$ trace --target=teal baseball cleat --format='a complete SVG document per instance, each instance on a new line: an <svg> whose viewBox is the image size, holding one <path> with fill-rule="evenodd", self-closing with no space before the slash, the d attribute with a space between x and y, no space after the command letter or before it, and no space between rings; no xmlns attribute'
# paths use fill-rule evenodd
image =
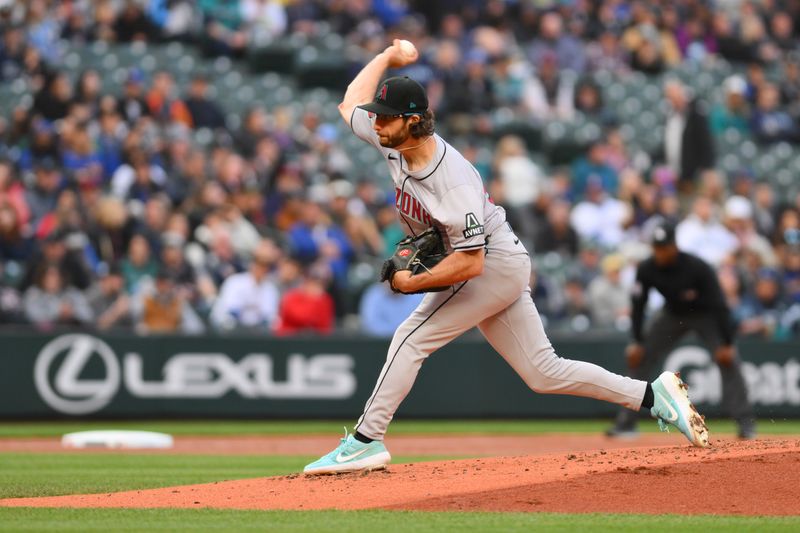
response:
<svg viewBox="0 0 800 533"><path fill-rule="evenodd" d="M303 472L308 475L342 473L366 470L376 470L385 468L392 458L381 440L368 443L363 443L355 439L353 435L349 435L345 428L345 437L341 439L340 445L331 452L316 461L305 466Z"/></svg>
<svg viewBox="0 0 800 533"><path fill-rule="evenodd" d="M668 424L672 424L680 430L692 444L698 447L709 447L708 429L703 418L691 403L688 396L688 387L680 378L678 374L670 372L664 372L651 384L654 396L654 404L651 410L651 415L657 419L661 431L668 431Z"/></svg>

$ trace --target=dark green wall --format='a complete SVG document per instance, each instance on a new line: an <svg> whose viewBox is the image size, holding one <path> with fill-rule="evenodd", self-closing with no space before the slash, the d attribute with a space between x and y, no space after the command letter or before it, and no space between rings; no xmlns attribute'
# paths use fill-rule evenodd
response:
<svg viewBox="0 0 800 533"><path fill-rule="evenodd" d="M98 337L81 334L50 336L20 334L0 336L0 418L48 418L70 416L113 418L136 417L251 417L356 418L360 413L384 361L388 340L363 338L293 339L206 337ZM597 401L564 396L539 395L529 391L519 378L485 342L472 338L455 342L434 354L423 366L416 384L398 414L417 417L573 417L612 416L616 407ZM747 342L739 344L752 397L760 416L797 417L800 413L800 343L769 343ZM709 416L719 414L719 378L707 352L690 344L672 353L666 363L683 372L696 405ZM590 361L617 372L623 371L624 338L599 339L557 339L553 342L560 356Z"/></svg>

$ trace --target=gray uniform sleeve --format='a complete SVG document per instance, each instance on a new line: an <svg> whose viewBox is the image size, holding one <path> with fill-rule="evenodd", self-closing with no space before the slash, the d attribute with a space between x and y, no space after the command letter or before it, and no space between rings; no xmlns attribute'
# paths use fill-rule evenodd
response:
<svg viewBox="0 0 800 533"><path fill-rule="evenodd" d="M370 116L370 113L361 108L355 107L351 116L350 125L352 130L355 135L370 144L380 149L384 148L379 144L379 139L373 128L373 120Z"/></svg>
<svg viewBox="0 0 800 533"><path fill-rule="evenodd" d="M477 249L485 245L484 224L484 194L482 190L478 190L471 185L465 184L453 188L447 191L438 207L432 215L445 226L448 239L453 250L462 250Z"/></svg>

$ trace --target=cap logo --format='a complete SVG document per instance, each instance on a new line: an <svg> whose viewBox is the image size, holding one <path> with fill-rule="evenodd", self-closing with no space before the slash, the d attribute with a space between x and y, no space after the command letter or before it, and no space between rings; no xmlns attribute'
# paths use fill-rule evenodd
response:
<svg viewBox="0 0 800 533"><path fill-rule="evenodd" d="M381 88L378 95L378 99L382 100L386 100L387 92L388 88L387 84L384 84Z"/></svg>
<svg viewBox="0 0 800 533"><path fill-rule="evenodd" d="M414 102L410 102L408 106L411 109L413 109L417 107L415 103Z"/></svg>

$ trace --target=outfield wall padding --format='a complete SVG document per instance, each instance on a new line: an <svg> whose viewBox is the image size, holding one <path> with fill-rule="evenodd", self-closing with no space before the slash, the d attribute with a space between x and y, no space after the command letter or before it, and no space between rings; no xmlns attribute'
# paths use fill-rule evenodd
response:
<svg viewBox="0 0 800 533"><path fill-rule="evenodd" d="M69 333L60 335L6 334L0 337L0 418L15 419L80 417L89 418L157 418L161 417L246 418L354 418L361 412L386 357L387 339L354 338L176 337L103 336L86 333ZM490 346L475 336L456 341L433 355L423 365L415 387L398 412L399 417L582 417L613 416L616 406L587 399L533 393ZM800 409L800 343L745 341L738 343L750 394L760 417L799 417ZM721 415L719 373L706 349L687 343L668 355L663 368L680 371L690 385L693 402L708 415ZM552 339L557 352L564 357L587 360L618 372L624 372L624 337L573 337Z"/></svg>

